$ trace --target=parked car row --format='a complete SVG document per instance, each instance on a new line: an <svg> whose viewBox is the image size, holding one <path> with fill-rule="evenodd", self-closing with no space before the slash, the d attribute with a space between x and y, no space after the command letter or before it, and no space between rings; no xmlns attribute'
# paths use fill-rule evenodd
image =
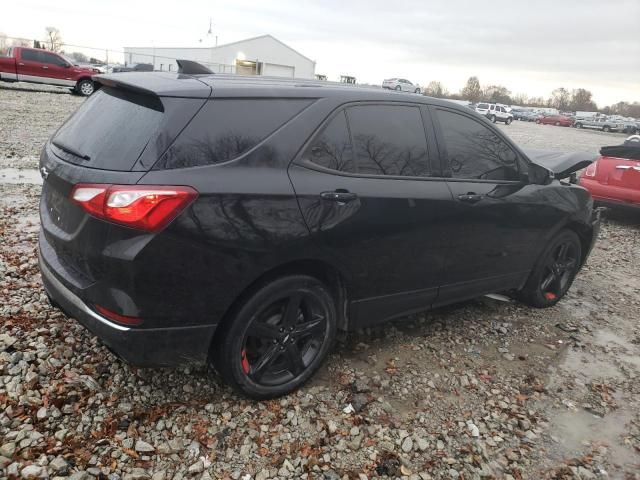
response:
<svg viewBox="0 0 640 480"><path fill-rule="evenodd" d="M502 122L508 125L513 121L513 116L507 109L508 107L501 105L497 104L483 103L479 103L475 108L476 112L486 117L494 123L498 122Z"/></svg>
<svg viewBox="0 0 640 480"><path fill-rule="evenodd" d="M392 78L388 79L385 79L382 84L383 88L397 91L402 92L406 92L420 94L421 92L420 86L418 84L414 84L408 80L400 78Z"/></svg>

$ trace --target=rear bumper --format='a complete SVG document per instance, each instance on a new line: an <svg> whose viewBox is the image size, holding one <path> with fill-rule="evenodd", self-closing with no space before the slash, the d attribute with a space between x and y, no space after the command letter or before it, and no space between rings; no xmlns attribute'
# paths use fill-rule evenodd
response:
<svg viewBox="0 0 640 480"><path fill-rule="evenodd" d="M206 361L216 325L148 329L127 327L115 323L94 312L86 303L63 284L43 259L39 250L39 263L43 285L48 295L67 316L77 319L81 324L95 335L118 356L128 363L142 367L167 367L191 364L200 364Z"/></svg>

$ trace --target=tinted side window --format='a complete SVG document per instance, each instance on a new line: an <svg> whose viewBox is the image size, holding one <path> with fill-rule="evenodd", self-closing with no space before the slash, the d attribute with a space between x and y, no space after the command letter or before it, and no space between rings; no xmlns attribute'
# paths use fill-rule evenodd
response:
<svg viewBox="0 0 640 480"><path fill-rule="evenodd" d="M386 105L365 105L347 108L347 114L353 142L358 172L362 174L408 176L427 176L431 175L427 151L426 137L419 107Z"/></svg>
<svg viewBox="0 0 640 480"><path fill-rule="evenodd" d="M217 99L208 101L155 166L154 169L170 169L215 164L231 160L251 149L309 105L311 101L307 99Z"/></svg>
<svg viewBox="0 0 640 480"><path fill-rule="evenodd" d="M32 50L29 50L25 49L26 50L22 50L21 56L23 60L30 61L38 61L39 63L40 59L37 51Z"/></svg>
<svg viewBox="0 0 640 480"><path fill-rule="evenodd" d="M441 126L448 157L449 168L452 178L504 180L519 180L516 155L509 145L488 128L480 123L466 116L443 110L437 110L438 119Z"/></svg>
<svg viewBox="0 0 640 480"><path fill-rule="evenodd" d="M356 171L353 159L353 151L348 130L345 112L343 110L329 122L319 136L317 136L308 148L304 155L305 158L314 163L323 167L344 172L355 173Z"/></svg>
<svg viewBox="0 0 640 480"><path fill-rule="evenodd" d="M65 64L61 58L56 55L50 53L44 52L40 52L41 59L40 60L44 63L61 66L65 65Z"/></svg>

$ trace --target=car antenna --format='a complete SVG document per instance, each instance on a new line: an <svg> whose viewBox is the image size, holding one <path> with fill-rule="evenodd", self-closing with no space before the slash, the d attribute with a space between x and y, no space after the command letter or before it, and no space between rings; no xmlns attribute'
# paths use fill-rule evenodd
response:
<svg viewBox="0 0 640 480"><path fill-rule="evenodd" d="M210 69L199 63L194 61L182 59L176 60L179 68L178 73L185 74L215 74Z"/></svg>

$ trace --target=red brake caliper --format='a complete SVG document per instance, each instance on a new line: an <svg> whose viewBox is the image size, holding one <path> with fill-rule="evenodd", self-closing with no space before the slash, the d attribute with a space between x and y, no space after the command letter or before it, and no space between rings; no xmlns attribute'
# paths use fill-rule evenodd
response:
<svg viewBox="0 0 640 480"><path fill-rule="evenodd" d="M552 301L556 299L556 294L552 292L545 292L544 295L547 300Z"/></svg>
<svg viewBox="0 0 640 480"><path fill-rule="evenodd" d="M250 365L247 359L246 354L246 349L242 349L241 354L241 363L242 369L245 374L248 374L250 370Z"/></svg>

